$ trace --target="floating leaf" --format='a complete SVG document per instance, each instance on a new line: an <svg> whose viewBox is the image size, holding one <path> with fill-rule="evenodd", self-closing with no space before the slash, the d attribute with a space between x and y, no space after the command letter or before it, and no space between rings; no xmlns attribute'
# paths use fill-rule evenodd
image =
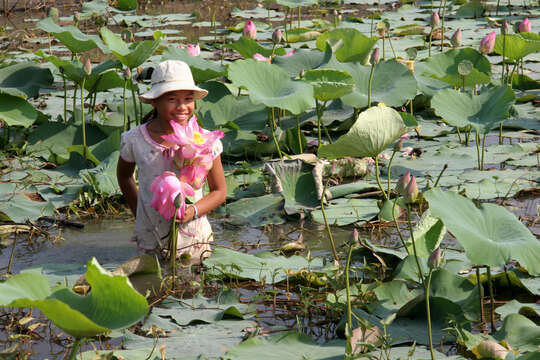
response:
<svg viewBox="0 0 540 360"><path fill-rule="evenodd" d="M378 37L374 36L370 38L365 36L358 30L351 28L338 28L322 34L317 39L316 46L321 51L325 50L328 41L332 46L340 44L341 45L335 52L336 58L341 62L358 62L365 65L367 63L373 47L378 42Z"/></svg>
<svg viewBox="0 0 540 360"><path fill-rule="evenodd" d="M81 53L98 47L104 53L110 53L110 50L107 48L98 35L88 35L83 33L77 28L73 26L62 27L55 23L52 18L48 17L38 22L36 25L39 29L51 34L59 40L73 53Z"/></svg>
<svg viewBox="0 0 540 360"><path fill-rule="evenodd" d="M538 324L540 320L540 304L536 303L521 303L515 299L503 305L496 308L496 313L500 315L503 320L506 316L517 313L526 317L534 321Z"/></svg>
<svg viewBox="0 0 540 360"><path fill-rule="evenodd" d="M358 223L359 225L376 217L379 212L376 199L334 199L325 208L327 220L330 225L342 226L351 224ZM321 210L316 210L311 212L311 216L314 221L323 224L325 223Z"/></svg>
<svg viewBox="0 0 540 360"><path fill-rule="evenodd" d="M278 4L292 9L300 7L305 6L317 5L319 1L315 0L276 0L275 2Z"/></svg>
<svg viewBox="0 0 540 360"><path fill-rule="evenodd" d="M281 216L281 212L283 208L283 197L278 194L269 194L258 197L246 199L241 199L232 203L227 204L226 211L229 216L228 221L237 224L242 225L249 224L253 226L261 226L267 224L280 224L284 222L284 220Z"/></svg>
<svg viewBox="0 0 540 360"><path fill-rule="evenodd" d="M283 69L293 78L298 77L302 70L306 71L322 67L328 63L332 56L332 50L330 46L327 46L324 52L319 51L315 49L298 49L290 56L278 56L274 58L273 63Z"/></svg>
<svg viewBox="0 0 540 360"><path fill-rule="evenodd" d="M493 337L501 341L504 340L514 348L523 351L537 352L540 345L540 326L537 326L534 322L519 314L512 314L505 317L501 328L497 332L493 334Z"/></svg>
<svg viewBox="0 0 540 360"><path fill-rule="evenodd" d="M256 41L248 38L242 35L235 43L229 44L224 45L225 48L229 48L235 50L246 59L251 59L257 53L269 58L272 54L272 49L263 47ZM275 55L284 55L286 50L282 48L275 48Z"/></svg>

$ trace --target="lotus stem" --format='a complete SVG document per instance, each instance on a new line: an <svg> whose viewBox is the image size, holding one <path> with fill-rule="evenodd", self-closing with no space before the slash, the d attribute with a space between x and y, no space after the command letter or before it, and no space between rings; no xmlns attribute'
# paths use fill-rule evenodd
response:
<svg viewBox="0 0 540 360"><path fill-rule="evenodd" d="M388 188L388 196L390 196L391 192L391 168L393 159L397 151L395 148L392 153L391 157L388 164L387 182Z"/></svg>
<svg viewBox="0 0 540 360"><path fill-rule="evenodd" d="M218 43L217 42L217 35L216 20L216 16L217 6L215 6L214 9L212 16L212 26L214 34L214 44Z"/></svg>
<svg viewBox="0 0 540 360"><path fill-rule="evenodd" d="M368 109L371 105L371 92L372 82L374 70L375 64L372 64L370 71L370 74L368 84L368 96L367 107Z"/></svg>
<svg viewBox="0 0 540 360"><path fill-rule="evenodd" d="M411 219L411 213L410 204L407 204L407 219L413 248L413 252L415 259L418 271L418 274L422 284L424 291L425 293L426 291L426 286L423 275L422 270L417 253L412 224Z"/></svg>
<svg viewBox="0 0 540 360"><path fill-rule="evenodd" d="M298 115L296 116L297 124L297 131L298 141L299 145L300 153L303 153L303 148L301 135L300 122L300 116Z"/></svg>
<svg viewBox="0 0 540 360"><path fill-rule="evenodd" d="M460 128L458 127L456 127L457 133L459 139L459 143L462 144L463 144L462 138L461 135Z"/></svg>
<svg viewBox="0 0 540 360"><path fill-rule="evenodd" d="M133 104L134 110L133 108L134 114L134 118L137 126L138 125L140 124L140 121L138 117L137 106L136 96L134 86L133 86L132 87L131 90L132 94ZM131 68L132 74L134 69L132 69ZM132 81L132 85L134 84L133 83Z"/></svg>
<svg viewBox="0 0 540 360"><path fill-rule="evenodd" d="M441 46L440 50L441 52L443 51L444 43L444 33L445 29L444 25L445 23L446 5L446 0L444 0L443 7L441 15Z"/></svg>
<svg viewBox="0 0 540 360"><path fill-rule="evenodd" d="M506 34L502 34L503 38L503 42L502 59L502 68L501 81L501 85L504 85L505 81L504 75L505 71L505 50L506 38Z"/></svg>
<svg viewBox="0 0 540 360"><path fill-rule="evenodd" d="M476 143L477 156L478 170L482 170L481 162L480 147L480 137L478 133L476 133L476 139L475 143Z"/></svg>
<svg viewBox="0 0 540 360"><path fill-rule="evenodd" d="M301 24L301 8L300 5L297 9L298 21L298 28L300 28Z"/></svg>
<svg viewBox="0 0 540 360"><path fill-rule="evenodd" d="M328 184L330 179L327 179L327 180L323 189L323 192L321 198L321 210L323 217L325 225L329 238L331 246L334 259L337 262L339 262L339 258L336 249L332 233L327 219L325 210L324 205L324 201L326 197L326 192Z"/></svg>
<svg viewBox="0 0 540 360"><path fill-rule="evenodd" d="M465 145L468 146L469 146L470 141L471 129L469 126L466 131L466 141Z"/></svg>
<svg viewBox="0 0 540 360"><path fill-rule="evenodd" d="M382 42L382 61L385 61L385 35L383 35Z"/></svg>
<svg viewBox="0 0 540 360"><path fill-rule="evenodd" d="M94 121L95 109L96 104L97 100L97 93L93 93L92 95L91 112L91 122L93 122Z"/></svg>
<svg viewBox="0 0 540 360"><path fill-rule="evenodd" d="M317 116L317 126L318 134L317 132L318 138L318 146L320 147L322 142L321 129L321 122L322 122L321 118L322 116L320 112L320 108L319 103L317 99L315 99L316 110Z"/></svg>
<svg viewBox="0 0 540 360"><path fill-rule="evenodd" d="M7 267L7 274L11 274L12 273L11 270L15 253L16 246L17 244L18 234L16 231L14 234L14 238L10 255ZM9 137L8 140L5 144L9 144Z"/></svg>
<svg viewBox="0 0 540 360"><path fill-rule="evenodd" d="M517 61L516 61L508 79L508 83L511 88L512 88L512 83L513 75L517 67L519 62Z"/></svg>
<svg viewBox="0 0 540 360"><path fill-rule="evenodd" d="M67 121L67 94L66 79L64 74L62 73L63 82L64 92L64 123L68 122Z"/></svg>
<svg viewBox="0 0 540 360"><path fill-rule="evenodd" d="M287 43L289 42L288 37L287 24L287 20L290 9L287 6L286 10L284 22L285 38L285 39Z"/></svg>
<svg viewBox="0 0 540 360"><path fill-rule="evenodd" d="M409 104L410 110L411 117L412 116L414 116L413 107L413 99L411 99Z"/></svg>
<svg viewBox="0 0 540 360"><path fill-rule="evenodd" d="M431 57L431 52L432 36L434 28L432 26L429 34L428 54L428 57Z"/></svg>
<svg viewBox="0 0 540 360"><path fill-rule="evenodd" d="M270 8L267 8L267 17L268 25L271 29L272 26L270 18Z"/></svg>
<svg viewBox="0 0 540 360"><path fill-rule="evenodd" d="M480 170L484 170L484 161L485 149L486 135L485 133L482 139L482 150L481 159L482 169Z"/></svg>
<svg viewBox="0 0 540 360"><path fill-rule="evenodd" d="M431 322L430 307L430 289L432 273L432 269L430 269L428 276L427 289L425 293L426 303L426 307L428 326L428 334L429 344L431 359L435 360L434 349L433 351L432 330Z"/></svg>
<svg viewBox="0 0 540 360"><path fill-rule="evenodd" d="M485 321L485 318L483 305L482 300L483 302L483 295L481 279L480 272L480 267L476 265L476 270L477 284L479 296L480 314L480 319L482 326Z"/></svg>
<svg viewBox="0 0 540 360"><path fill-rule="evenodd" d="M388 200L388 196L385 191L383 187L380 179L379 172L378 156L376 156L374 157L376 168L376 178L378 186L382 193L385 200Z"/></svg>
<svg viewBox="0 0 540 360"><path fill-rule="evenodd" d="M374 36L373 35L373 30L374 18L374 14L371 14L371 18L370 31L370 37Z"/></svg>
<svg viewBox="0 0 540 360"><path fill-rule="evenodd" d="M128 80L126 79L124 80L123 95L123 104L124 120L123 131L126 132L127 130L128 122L127 107L126 92Z"/></svg>
<svg viewBox="0 0 540 360"><path fill-rule="evenodd" d="M443 174L449 166L450 165L446 164L443 167L443 168L440 173L433 187L437 187Z"/></svg>
<svg viewBox="0 0 540 360"><path fill-rule="evenodd" d="M69 360L75 360L78 352L79 350L81 340L80 338L76 338L74 343L73 343L71 352L70 353Z"/></svg>
<svg viewBox="0 0 540 360"><path fill-rule="evenodd" d="M491 271L490 266L486 266L487 271L488 285L490 297L490 312L491 328L492 332L496 332L495 319L495 304L493 287L492 282Z"/></svg>
<svg viewBox="0 0 540 360"><path fill-rule="evenodd" d="M498 16L499 7L500 1L501 0L497 0L496 11L496 16Z"/></svg>
<svg viewBox="0 0 540 360"><path fill-rule="evenodd" d="M274 115L274 107L272 107L270 108L271 112L271 122L270 127L273 140L275 146L279 155L280 159L283 159L283 156L279 146L279 144L275 135L275 129L274 129L276 126Z"/></svg>
<svg viewBox="0 0 540 360"><path fill-rule="evenodd" d="M394 58L395 59L397 58L393 45L391 41L391 37L390 36L386 37L388 38L388 41L392 51Z"/></svg>
<svg viewBox="0 0 540 360"><path fill-rule="evenodd" d="M73 99L72 104L73 102L73 119L75 120L76 107L76 103L77 97L76 98L78 86L75 85L74 88Z"/></svg>
<svg viewBox="0 0 540 360"><path fill-rule="evenodd" d="M81 100L81 115L83 138L83 157L86 165L88 168L87 157L87 148L86 133L85 124L84 103L84 90L83 92L86 77L83 77L81 84L81 92L80 96Z"/></svg>
<svg viewBox="0 0 540 360"><path fill-rule="evenodd" d="M349 272L351 259L353 248L353 244L352 241L349 245L349 249L346 262L345 271L345 283L346 287L347 309L347 314L349 329L353 330L352 315L351 297L350 292L350 285Z"/></svg>
<svg viewBox="0 0 540 360"><path fill-rule="evenodd" d="M170 260L170 265L172 277L171 286L171 290L175 290L176 267L177 240L178 234L177 216L178 208L176 208L172 221L171 226L169 244L170 252L169 250Z"/></svg>
<svg viewBox="0 0 540 360"><path fill-rule="evenodd" d="M397 195L393 202L392 215L393 219L401 242L408 255L410 255L410 253L406 245L406 243L401 232L401 230L399 226L399 224L395 216L395 208L399 197Z"/></svg>

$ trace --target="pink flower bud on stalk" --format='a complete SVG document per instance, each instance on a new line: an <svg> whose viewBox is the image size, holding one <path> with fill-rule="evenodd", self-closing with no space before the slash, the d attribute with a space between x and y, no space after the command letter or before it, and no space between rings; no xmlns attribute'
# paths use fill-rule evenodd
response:
<svg viewBox="0 0 540 360"><path fill-rule="evenodd" d="M438 26L440 22L440 18L438 12L433 11L431 16L430 19L430 24L432 28L434 28Z"/></svg>
<svg viewBox="0 0 540 360"><path fill-rule="evenodd" d="M525 18L519 25L518 30L520 33L525 32L531 32L531 26L530 22L528 18Z"/></svg>
<svg viewBox="0 0 540 360"><path fill-rule="evenodd" d="M380 57L379 52L379 48L375 48L372 52L370 57L370 61L371 65L376 65L379 61Z"/></svg>
<svg viewBox="0 0 540 360"><path fill-rule="evenodd" d="M460 28L458 28L454 33L451 38L451 40L450 40L453 47L456 48L460 46L462 41L462 32Z"/></svg>
<svg viewBox="0 0 540 360"><path fill-rule="evenodd" d="M415 177L411 175L411 178L405 189L404 198L405 202L408 204L415 203L418 197L418 189Z"/></svg>
<svg viewBox="0 0 540 360"><path fill-rule="evenodd" d="M132 75L131 69L128 66L126 69L125 67L123 74L125 79L127 80L131 79Z"/></svg>
<svg viewBox="0 0 540 360"><path fill-rule="evenodd" d="M281 42L282 38L282 32L279 28L275 30L272 35L272 40L275 45L279 44Z"/></svg>
<svg viewBox="0 0 540 360"><path fill-rule="evenodd" d="M91 75L92 71L92 66L91 62L89 58L87 58L84 64L83 69L84 72L87 76Z"/></svg>
<svg viewBox="0 0 540 360"><path fill-rule="evenodd" d="M430 255L428 259L428 265L430 269L437 269L440 267L442 260L441 250L438 246Z"/></svg>
<svg viewBox="0 0 540 360"><path fill-rule="evenodd" d="M502 25L501 28L501 34L508 34L509 26L507 21L505 20L504 20Z"/></svg>
<svg viewBox="0 0 540 360"><path fill-rule="evenodd" d="M245 25L243 32L243 35L248 38L254 40L256 36L256 31L257 33L256 27L253 21L251 20L249 20Z"/></svg>
<svg viewBox="0 0 540 360"><path fill-rule="evenodd" d="M80 21L81 17L79 12L75 12L74 17L73 15L73 20L76 27L77 25Z"/></svg>
<svg viewBox="0 0 540 360"><path fill-rule="evenodd" d="M359 233L357 228L355 227L350 235L350 242L354 244L358 244L359 242Z"/></svg>
<svg viewBox="0 0 540 360"><path fill-rule="evenodd" d="M496 32L492 32L487 35L481 40L480 48L480 52L483 54L488 54L492 52L494 48L495 44L496 36Z"/></svg>
<svg viewBox="0 0 540 360"><path fill-rule="evenodd" d="M398 182L395 189L396 193L400 195L404 193L406 187L409 182L411 177L410 172L406 172L408 173L403 174L398 181Z"/></svg>

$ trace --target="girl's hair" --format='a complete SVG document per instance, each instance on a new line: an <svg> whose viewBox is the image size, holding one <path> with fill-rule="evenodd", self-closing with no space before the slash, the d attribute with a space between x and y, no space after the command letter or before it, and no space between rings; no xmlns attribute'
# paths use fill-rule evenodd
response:
<svg viewBox="0 0 540 360"><path fill-rule="evenodd" d="M146 123L152 119L157 117L157 110L158 109L154 108L149 112L142 118L141 123L142 124Z"/></svg>

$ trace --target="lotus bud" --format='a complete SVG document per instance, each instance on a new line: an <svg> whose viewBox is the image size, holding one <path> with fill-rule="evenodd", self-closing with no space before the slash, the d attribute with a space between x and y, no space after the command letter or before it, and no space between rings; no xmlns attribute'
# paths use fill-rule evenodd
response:
<svg viewBox="0 0 540 360"><path fill-rule="evenodd" d="M79 12L75 12L74 16L73 17L74 25L77 26L81 19L80 13Z"/></svg>
<svg viewBox="0 0 540 360"><path fill-rule="evenodd" d="M397 194L403 194L407 185L410 181L411 176L409 171L401 176L396 185L396 186L395 190Z"/></svg>
<svg viewBox="0 0 540 360"><path fill-rule="evenodd" d="M335 8L333 11L333 15L336 16L338 16L338 12Z"/></svg>
<svg viewBox="0 0 540 360"><path fill-rule="evenodd" d="M349 239L352 244L358 244L359 242L359 233L357 228L355 227L350 235L350 239Z"/></svg>
<svg viewBox="0 0 540 360"><path fill-rule="evenodd" d="M87 58L83 66L83 70L84 72L87 76L91 75L92 71L92 66L91 62L89 58Z"/></svg>
<svg viewBox="0 0 540 360"><path fill-rule="evenodd" d="M431 16L430 19L430 24L432 28L434 28L438 26L440 22L440 18L438 12L433 11Z"/></svg>
<svg viewBox="0 0 540 360"><path fill-rule="evenodd" d="M59 12L57 8L56 7L52 7L49 9L48 16L53 19L54 22L57 22L59 18Z"/></svg>
<svg viewBox="0 0 540 360"><path fill-rule="evenodd" d="M282 32L279 28L275 30L272 35L272 39L273 43L277 45L278 44L281 42L282 36Z"/></svg>
<svg viewBox="0 0 540 360"><path fill-rule="evenodd" d="M404 195L404 199L407 204L415 203L418 197L418 189L415 177L411 175L411 178L405 189Z"/></svg>
<svg viewBox="0 0 540 360"><path fill-rule="evenodd" d="M305 74L305 69L302 69L299 74L300 79L301 78L304 78Z"/></svg>
<svg viewBox="0 0 540 360"><path fill-rule="evenodd" d="M123 74L125 79L128 80L132 78L132 73L130 68L128 67L127 66L124 70Z"/></svg>
<svg viewBox="0 0 540 360"><path fill-rule="evenodd" d="M399 152L401 149L403 145L403 139L401 139L395 143L393 149L394 152Z"/></svg>
<svg viewBox="0 0 540 360"><path fill-rule="evenodd" d="M494 48L495 44L496 36L496 32L492 32L487 35L481 40L480 48L480 52L483 54L488 54L492 52Z"/></svg>
<svg viewBox="0 0 540 360"><path fill-rule="evenodd" d="M370 58L370 62L372 66L376 65L379 61L380 56L379 53L379 48L375 48L372 52Z"/></svg>
<svg viewBox="0 0 540 360"><path fill-rule="evenodd" d="M257 33L256 27L253 21L251 20L249 20L245 25L243 32L243 36L244 36L250 39L254 40L256 36L256 31Z"/></svg>
<svg viewBox="0 0 540 360"><path fill-rule="evenodd" d="M428 265L430 269L437 269L440 267L442 260L441 250L439 245L432 253L431 253L428 259Z"/></svg>
<svg viewBox="0 0 540 360"><path fill-rule="evenodd" d="M501 28L501 33L504 34L508 34L509 26L507 21L505 20L504 20L502 25Z"/></svg>
<svg viewBox="0 0 540 360"><path fill-rule="evenodd" d="M530 22L528 18L525 18L519 25L518 30L520 33L525 32L531 32L531 26Z"/></svg>
<svg viewBox="0 0 540 360"><path fill-rule="evenodd" d="M453 47L456 48L460 46L461 45L462 37L462 32L460 28L458 28L454 33L451 38L451 40L450 40Z"/></svg>

